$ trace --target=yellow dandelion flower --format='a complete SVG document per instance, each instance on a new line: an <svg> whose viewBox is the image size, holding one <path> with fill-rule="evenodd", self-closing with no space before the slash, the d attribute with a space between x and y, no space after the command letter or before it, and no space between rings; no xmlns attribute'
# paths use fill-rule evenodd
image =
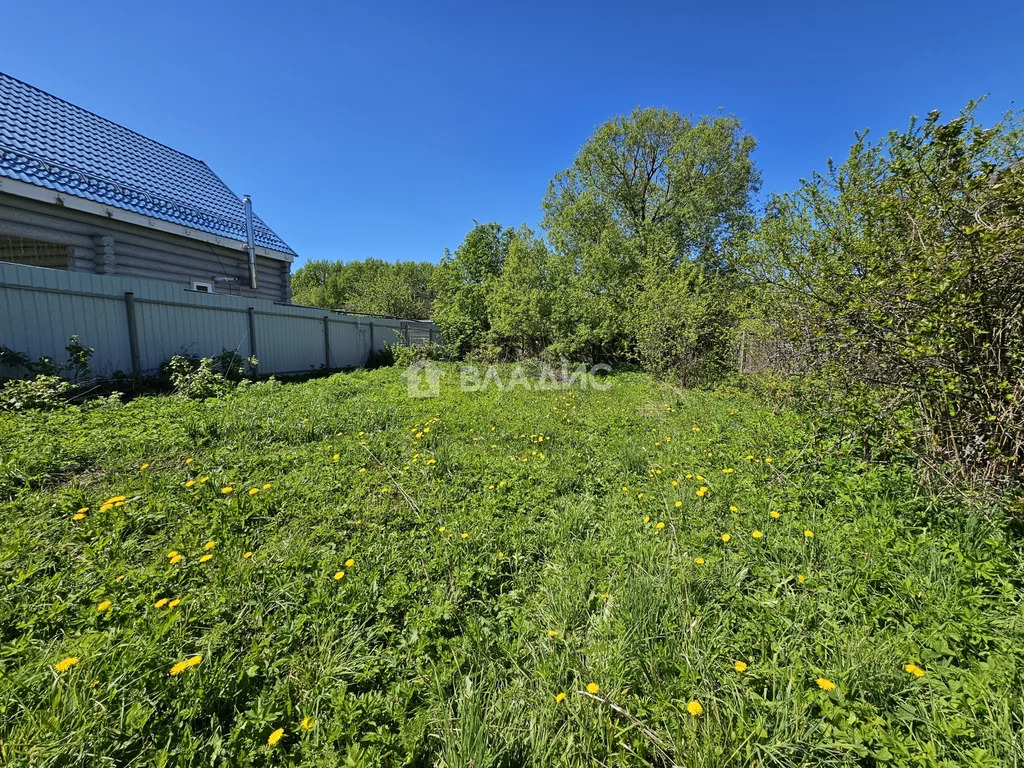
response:
<svg viewBox="0 0 1024 768"><path fill-rule="evenodd" d="M74 514L71 519L74 521L79 521L84 519L88 516L84 513L79 512L79 513Z"/></svg>
<svg viewBox="0 0 1024 768"><path fill-rule="evenodd" d="M311 717L312 716L307 715L303 719L300 724L300 729L304 731L308 731L314 729L316 726L316 720Z"/></svg>
<svg viewBox="0 0 1024 768"><path fill-rule="evenodd" d="M599 685L595 682L591 682L586 685L586 690L591 694L597 694L600 690Z"/></svg>
<svg viewBox="0 0 1024 768"><path fill-rule="evenodd" d="M677 487L678 485L678 481L674 480L670 482L673 487Z"/></svg>
<svg viewBox="0 0 1024 768"><path fill-rule="evenodd" d="M665 523L660 521L654 526L658 529L662 529L665 527Z"/></svg>
<svg viewBox="0 0 1024 768"><path fill-rule="evenodd" d="M549 638L553 638L557 637L558 633L557 631L553 630L549 630L548 629L547 634Z"/></svg>
<svg viewBox="0 0 1024 768"><path fill-rule="evenodd" d="M344 562L345 567L350 568L354 566L355 562L353 558L349 558Z"/></svg>
<svg viewBox="0 0 1024 768"><path fill-rule="evenodd" d="M184 662L187 667L192 667L197 666L201 663L203 659L203 655L195 655Z"/></svg>
<svg viewBox="0 0 1024 768"><path fill-rule="evenodd" d="M770 517L773 519L779 519L781 515L778 511L772 510L770 513Z"/></svg>
<svg viewBox="0 0 1024 768"><path fill-rule="evenodd" d="M116 496L108 499L105 503L110 504L115 504L119 502L123 502L127 500L125 496Z"/></svg>
<svg viewBox="0 0 1024 768"><path fill-rule="evenodd" d="M248 559L252 557L254 553L252 552L254 551L248 551L243 554L243 559Z"/></svg>
<svg viewBox="0 0 1024 768"><path fill-rule="evenodd" d="M685 479L693 479L693 474L691 473L687 473L685 477L687 478Z"/></svg>
<svg viewBox="0 0 1024 768"><path fill-rule="evenodd" d="M169 559L170 564L175 565L181 563L184 559L183 555L176 553Z"/></svg>
<svg viewBox="0 0 1024 768"><path fill-rule="evenodd" d="M79 657L66 657L54 665L54 668L57 673L63 673L79 662Z"/></svg>
<svg viewBox="0 0 1024 768"><path fill-rule="evenodd" d="M819 677L816 681L817 686L826 692L832 691L836 689L836 684L827 678Z"/></svg>
<svg viewBox="0 0 1024 768"><path fill-rule="evenodd" d="M912 663L907 663L909 664L904 665L904 670L908 673L918 678L924 677L926 671L917 665Z"/></svg>
<svg viewBox="0 0 1024 768"><path fill-rule="evenodd" d="M151 465L148 463L144 463L140 465L140 470L145 470Z"/></svg>
<svg viewBox="0 0 1024 768"><path fill-rule="evenodd" d="M97 611L101 612L105 611L111 607L112 603L110 600L104 600L97 605Z"/></svg>
<svg viewBox="0 0 1024 768"><path fill-rule="evenodd" d="M115 506L111 503L104 503L104 504L99 507L101 508L99 508L101 512L105 512L109 511L114 508L112 507Z"/></svg>
<svg viewBox="0 0 1024 768"><path fill-rule="evenodd" d="M338 570L334 575L334 580L339 581L344 578L346 572L342 570Z"/></svg>
<svg viewBox="0 0 1024 768"><path fill-rule="evenodd" d="M567 694L563 692L559 692L555 697L556 703L560 703L566 699Z"/></svg>
<svg viewBox="0 0 1024 768"><path fill-rule="evenodd" d="M732 468L724 468L722 471L723 474L731 474L735 472L736 471Z"/></svg>
<svg viewBox="0 0 1024 768"><path fill-rule="evenodd" d="M270 483L264 483L262 487L264 491L265 490L268 490L272 488L272 484Z"/></svg>
<svg viewBox="0 0 1024 768"><path fill-rule="evenodd" d="M704 709L700 702L696 700L691 700L686 707L687 711L691 716L696 718L703 714Z"/></svg>
<svg viewBox="0 0 1024 768"><path fill-rule="evenodd" d="M280 741L284 734L284 728L278 728L271 733L268 738L267 743L270 746L274 746Z"/></svg>
<svg viewBox="0 0 1024 768"><path fill-rule="evenodd" d="M772 459L769 457L765 457L764 460L765 463L768 464L772 463Z"/></svg>
<svg viewBox="0 0 1024 768"><path fill-rule="evenodd" d="M260 489L255 487L250 489L248 493L250 496L258 494L260 491Z"/></svg>
<svg viewBox="0 0 1024 768"><path fill-rule="evenodd" d="M381 489L381 493L383 494L387 494L390 493L390 489L387 487L382 487Z"/></svg>
<svg viewBox="0 0 1024 768"><path fill-rule="evenodd" d="M215 547L215 542L212 540L207 542L204 546L204 550L209 551L214 549Z"/></svg>
<svg viewBox="0 0 1024 768"><path fill-rule="evenodd" d="M649 523L650 521L650 517L649 515L645 515L643 519L644 524L645 523Z"/></svg>
<svg viewBox="0 0 1024 768"><path fill-rule="evenodd" d="M813 532L809 530L805 530L804 532L804 536L809 539L814 538L814 534Z"/></svg>
<svg viewBox="0 0 1024 768"><path fill-rule="evenodd" d="M707 493L709 489L705 486L701 486L696 492L697 497L704 497Z"/></svg>
<svg viewBox="0 0 1024 768"><path fill-rule="evenodd" d="M599 596L601 600L609 600L611 596L607 593L603 593Z"/></svg>
<svg viewBox="0 0 1024 768"><path fill-rule="evenodd" d="M738 508L736 506L732 505L729 507L729 511L732 512L738 512Z"/></svg>
<svg viewBox="0 0 1024 768"><path fill-rule="evenodd" d="M76 510L76 514L84 514L90 511L90 507L83 507Z"/></svg>
<svg viewBox="0 0 1024 768"><path fill-rule="evenodd" d="M675 501L675 507L678 508L682 506L682 502L680 500L676 500L678 501Z"/></svg>
<svg viewBox="0 0 1024 768"><path fill-rule="evenodd" d="M192 488L196 483L197 482L193 479L191 479L187 481L184 484L186 488Z"/></svg>
<svg viewBox="0 0 1024 768"><path fill-rule="evenodd" d="M797 577L798 582L801 584L805 583L806 577L802 574L798 574Z"/></svg>
<svg viewBox="0 0 1024 768"><path fill-rule="evenodd" d="M697 557L694 562L698 565L702 565L705 563L705 559L702 557Z"/></svg>
<svg viewBox="0 0 1024 768"><path fill-rule="evenodd" d="M461 534L461 538L463 539L467 539L469 536L469 534L465 532Z"/></svg>
<svg viewBox="0 0 1024 768"><path fill-rule="evenodd" d="M168 604L168 609L172 609L176 607L180 604L181 600L179 599L173 599L175 600L171 600Z"/></svg>
<svg viewBox="0 0 1024 768"><path fill-rule="evenodd" d="M731 540L731 536L729 533L725 533L721 535L721 539L723 543L727 543Z"/></svg>
<svg viewBox="0 0 1024 768"><path fill-rule="evenodd" d="M763 532L759 530L754 530L752 533L753 538L758 539L762 538L763 536Z"/></svg>
<svg viewBox="0 0 1024 768"><path fill-rule="evenodd" d="M203 563L207 562L212 559L213 555L211 554L203 554L199 559L199 563Z"/></svg>
<svg viewBox="0 0 1024 768"><path fill-rule="evenodd" d="M204 476L200 477L199 482L200 484L204 484L209 481L209 477L207 476Z"/></svg>
<svg viewBox="0 0 1024 768"><path fill-rule="evenodd" d="M234 488L230 486L226 486L221 489L221 493L227 495L227 494L231 494L234 490Z"/></svg>
<svg viewBox="0 0 1024 768"><path fill-rule="evenodd" d="M166 598L162 598L153 604L155 608L160 609L167 605L170 599Z"/></svg>
<svg viewBox="0 0 1024 768"><path fill-rule="evenodd" d="M170 676L177 676L183 673L189 666L187 661L179 661L173 665L170 669Z"/></svg>
<svg viewBox="0 0 1024 768"><path fill-rule="evenodd" d="M738 660L734 662L734 668L737 672L742 673L747 670L747 664L742 661Z"/></svg>

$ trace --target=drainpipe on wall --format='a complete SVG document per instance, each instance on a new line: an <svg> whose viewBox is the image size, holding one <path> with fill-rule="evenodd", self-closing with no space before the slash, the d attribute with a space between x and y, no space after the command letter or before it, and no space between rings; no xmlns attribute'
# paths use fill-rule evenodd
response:
<svg viewBox="0 0 1024 768"><path fill-rule="evenodd" d="M249 195L244 195L244 202L246 230L248 252L248 258L250 286L253 290L257 289L257 282L254 243L254 235L251 199Z"/></svg>

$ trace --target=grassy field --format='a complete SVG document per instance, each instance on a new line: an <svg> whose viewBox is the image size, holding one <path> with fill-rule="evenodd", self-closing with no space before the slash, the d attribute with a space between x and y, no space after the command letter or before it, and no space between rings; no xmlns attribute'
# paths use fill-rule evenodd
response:
<svg viewBox="0 0 1024 768"><path fill-rule="evenodd" d="M462 392L446 387L438 399L409 399L397 370L347 373L299 384L258 385L206 403L161 396L63 411L0 416L0 763L13 766L408 765L427 766L1024 765L1024 649L1018 540L998 510L968 510L921 494L903 467L867 465L843 454L793 413L775 411L736 391L678 393L639 373L615 374L608 390Z"/></svg>

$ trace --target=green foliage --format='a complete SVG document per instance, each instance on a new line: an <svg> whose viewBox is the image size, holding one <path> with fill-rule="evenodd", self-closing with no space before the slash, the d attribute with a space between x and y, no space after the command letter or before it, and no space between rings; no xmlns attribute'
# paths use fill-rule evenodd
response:
<svg viewBox="0 0 1024 768"><path fill-rule="evenodd" d="M0 415L0 577L6 588L0 607L0 755L5 765L333 766L338 765L651 766L850 765L991 766L1024 762L1024 626L1020 619L1022 558L1002 510L952 507L918 491L906 467L857 461L795 414L734 391L675 391L642 374L614 373L608 390L460 392L448 367L439 399L409 399L399 370L360 371L297 384L250 387L211 401L141 396L127 403ZM202 661L171 676L173 664L199 656ZM79 661L60 673L54 666L69 656ZM830 693L815 684L819 677L836 683ZM689 701L701 702L701 716L688 714Z"/></svg>
<svg viewBox="0 0 1024 768"><path fill-rule="evenodd" d="M429 263L404 262L390 263L375 258L362 261L343 262L312 261L297 270L292 279L292 298L295 303L328 308L417 319L429 319L433 297L430 280L435 266Z"/></svg>
<svg viewBox="0 0 1024 768"><path fill-rule="evenodd" d="M31 379L25 380L12 380L0 385L0 411L15 411L35 409L47 410L63 406L66 402L66 397L73 385L56 375L40 374Z"/></svg>
<svg viewBox="0 0 1024 768"><path fill-rule="evenodd" d="M235 351L225 349L214 358L200 358L193 356L174 356L162 366L162 373L168 377L175 393L185 398L198 400L219 397L228 393L244 379L246 363L254 370L258 365L258 361L255 357L243 358Z"/></svg>
<svg viewBox="0 0 1024 768"><path fill-rule="evenodd" d="M790 343L789 363L794 372L812 371L839 387L816 402L851 422L869 440L904 445L937 468L949 462L969 472L990 477L1024 466L1024 178L1020 162L1022 121L1013 114L989 129L976 124L973 103L959 117L944 123L937 112L874 144L859 135L846 162L808 180L796 194L773 197L751 253L740 262L752 285L769 335Z"/></svg>

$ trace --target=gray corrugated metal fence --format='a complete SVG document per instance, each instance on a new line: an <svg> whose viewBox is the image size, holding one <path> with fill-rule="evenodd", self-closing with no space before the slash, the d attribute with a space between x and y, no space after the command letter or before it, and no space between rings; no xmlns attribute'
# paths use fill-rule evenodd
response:
<svg viewBox="0 0 1024 768"><path fill-rule="evenodd" d="M441 339L438 328L429 322L354 316L322 309L283 304L267 300L196 292L162 281L89 274L0 262L0 345L34 359L47 356L58 362L66 360L65 346L72 335L95 350L90 368L93 377L107 377L117 372L151 374L174 355L215 356L224 349L235 350L244 357L256 354L260 374L290 374L365 365L370 353L396 343L415 344Z"/></svg>

